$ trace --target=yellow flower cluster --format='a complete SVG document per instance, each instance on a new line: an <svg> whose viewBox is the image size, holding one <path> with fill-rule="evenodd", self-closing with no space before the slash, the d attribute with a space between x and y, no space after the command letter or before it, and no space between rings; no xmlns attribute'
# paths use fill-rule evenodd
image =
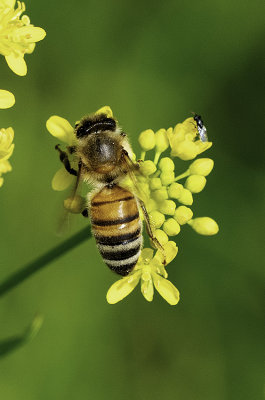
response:
<svg viewBox="0 0 265 400"><path fill-rule="evenodd" d="M206 158L200 158L192 162L188 169L184 172L176 175L173 157L177 157L183 160L192 160L199 154L211 147L211 142L201 142L198 136L198 130L193 118L188 118L182 124L178 124L173 128L161 129L154 133L151 129L143 131L139 136L139 143L142 150L140 160L140 170L136 176L137 182L137 194L145 203L156 237L164 248L164 252L157 250L155 254L151 248L143 248L137 264L130 274L114 283L110 288L107 294L107 301L111 304L117 303L132 292L139 282L141 283L141 291L147 301L152 301L155 287L162 297L171 305L177 304L179 300L179 292L171 282L167 280L168 275L165 269L164 260L168 264L177 256L178 248L175 242L168 239L179 234L183 225L188 224L198 233L204 235L213 235L217 233L219 228L216 222L208 217L193 218L193 213L190 207L193 202L193 194L201 192L206 184L206 178L213 168L213 160ZM46 124L48 131L55 137L70 146L76 142L73 128L66 119L56 116L51 116ZM53 190L64 190L69 186L74 178L63 167L57 171L52 181ZM120 183L125 187L135 191L134 184L128 176ZM107 106L100 109L95 113L104 113L109 117L114 117L111 108ZM74 213L73 198L64 204L70 210ZM154 152L154 160L145 159L148 151ZM169 150L171 155L161 158L161 154ZM181 179L186 179L183 184L178 183ZM81 199L77 199L78 205Z"/></svg>
<svg viewBox="0 0 265 400"><path fill-rule="evenodd" d="M0 0L0 52L5 58L11 70L18 75L23 76L27 74L27 67L23 56L27 53L32 53L35 47L35 42L42 40L46 34L42 28L34 27L30 22L29 17L25 15L21 17L21 15L25 10L25 4L18 1L16 10L15 7L16 0ZM8 160L13 152L14 146L13 142L14 134L14 130L10 127L6 129L0 129L0 188L3 184L3 179L2 174L11 171L12 168ZM15 98L13 94L6 90L0 90L0 108L3 109L9 108L13 106L15 102Z"/></svg>
<svg viewBox="0 0 265 400"><path fill-rule="evenodd" d="M4 178L3 180L2 174L8 172L12 170L12 168L8 160L11 156L13 152L14 148L13 140L14 136L14 130L10 127L6 129L0 129L0 188L3 184ZM11 92L4 90L0 90L0 108L5 109L13 106L15 102L15 97Z"/></svg>
<svg viewBox="0 0 265 400"><path fill-rule="evenodd" d="M107 292L107 300L109 304L114 304L120 301L132 292L139 282L141 282L141 291L146 300L150 302L153 300L154 291L154 287L165 300L171 305L176 305L179 300L179 291L171 282L167 280L168 275L163 264L164 254L158 249L153 257L154 251L148 247L142 250L137 264L133 270L128 276L121 279L114 283ZM169 241L164 247L164 252L166 255L166 265L173 260L177 254L178 249L174 241Z"/></svg>
<svg viewBox="0 0 265 400"><path fill-rule="evenodd" d="M41 40L46 36L46 32L42 28L36 27L30 23L29 17L25 15L21 16L25 9L25 5L23 2L17 1L17 8L15 8L16 0L0 0L0 52L5 58L8 65L12 71L18 75L23 76L27 74L27 66L23 55L32 53L35 47L35 43Z"/></svg>
<svg viewBox="0 0 265 400"><path fill-rule="evenodd" d="M13 152L14 147L13 140L14 136L14 132L12 128L10 127L6 129L0 129L0 188L3 184L4 178L3 180L2 174L8 172L12 170L12 168L8 160L11 156Z"/></svg>

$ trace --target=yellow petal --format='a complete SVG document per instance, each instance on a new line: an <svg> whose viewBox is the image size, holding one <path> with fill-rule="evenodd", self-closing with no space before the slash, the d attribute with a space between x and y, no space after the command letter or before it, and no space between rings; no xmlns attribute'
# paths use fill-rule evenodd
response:
<svg viewBox="0 0 265 400"><path fill-rule="evenodd" d="M163 263L164 261L164 257L166 257L166 264L169 264L176 256L178 252L178 247L177 247L175 242L174 241L170 241L163 245L164 251L163 253L161 250L157 250L154 259L156 259L160 261L160 263Z"/></svg>
<svg viewBox="0 0 265 400"><path fill-rule="evenodd" d="M195 142L195 144L197 148L197 154L199 154L207 150L211 147L213 143L211 142L202 142L199 140Z"/></svg>
<svg viewBox="0 0 265 400"><path fill-rule="evenodd" d="M57 116L52 116L47 120L46 125L46 127L49 132L55 137L59 139L61 141L68 144L68 145L72 145L75 141L74 130L73 128L67 120L61 117Z"/></svg>
<svg viewBox="0 0 265 400"><path fill-rule="evenodd" d="M176 305L179 301L179 292L178 290L171 282L164 278L156 274L154 274L153 278L155 287L156 289L163 298L171 305Z"/></svg>
<svg viewBox="0 0 265 400"><path fill-rule="evenodd" d="M148 248L143 248L145 249L142 249L139 259L139 263L140 262L148 264L149 262L153 257L153 255L154 251L152 249Z"/></svg>
<svg viewBox="0 0 265 400"><path fill-rule="evenodd" d="M13 106L15 102L15 98L13 94L10 92L6 90L0 90L0 108L3 109L9 108Z"/></svg>
<svg viewBox="0 0 265 400"><path fill-rule="evenodd" d="M73 213L78 214L82 212L85 209L86 205L86 200L82 197L81 196L76 194L75 196L72 196L64 200L64 208L70 212Z"/></svg>
<svg viewBox="0 0 265 400"><path fill-rule="evenodd" d="M8 172L10 172L12 169L11 165L8 160L0 160L0 174Z"/></svg>
<svg viewBox="0 0 265 400"><path fill-rule="evenodd" d="M74 176L69 174L65 169L64 166L57 171L52 180L52 186L53 190L58 191L62 191L69 187L73 182L75 178Z"/></svg>
<svg viewBox="0 0 265 400"><path fill-rule="evenodd" d="M146 300L150 302L153 300L154 290L152 281L151 279L146 281L142 280L141 287L141 291Z"/></svg>
<svg viewBox="0 0 265 400"><path fill-rule="evenodd" d="M1 150L0 148L0 157L1 161L8 160L11 156L13 152L14 148L14 144L11 144L9 148L7 149Z"/></svg>
<svg viewBox="0 0 265 400"><path fill-rule="evenodd" d="M2 0L1 2L1 4L2 2L5 7L14 8L16 1L17 0Z"/></svg>
<svg viewBox="0 0 265 400"><path fill-rule="evenodd" d="M4 180L1 176L0 179L0 187L2 187Z"/></svg>
<svg viewBox="0 0 265 400"><path fill-rule="evenodd" d="M45 30L39 27L35 27L31 25L27 26L25 26L21 27L18 31L18 34L24 36L25 43L26 42L37 42L43 39L46 35L46 34Z"/></svg>
<svg viewBox="0 0 265 400"><path fill-rule="evenodd" d="M16 74L20 76L25 76L27 73L27 66L23 56L17 56L12 53L9 55L5 56L6 61L10 69Z"/></svg>
<svg viewBox="0 0 265 400"><path fill-rule="evenodd" d="M25 48L25 53L27 54L31 54L34 50L36 45L35 43L28 43L26 50Z"/></svg>
<svg viewBox="0 0 265 400"><path fill-rule="evenodd" d="M172 156L176 156L183 160L190 160L196 157L198 153L197 148L194 142L193 141L185 140L186 141L182 141L172 148L171 154Z"/></svg>
<svg viewBox="0 0 265 400"><path fill-rule="evenodd" d="M97 114L106 114L108 118L113 118L113 113L110 107L109 106L106 106L102 107L94 113Z"/></svg>
<svg viewBox="0 0 265 400"><path fill-rule="evenodd" d="M117 281L110 287L107 293L106 297L109 304L114 304L120 301L131 293L138 283L140 278L140 271L139 273L135 273L134 275L126 277Z"/></svg>

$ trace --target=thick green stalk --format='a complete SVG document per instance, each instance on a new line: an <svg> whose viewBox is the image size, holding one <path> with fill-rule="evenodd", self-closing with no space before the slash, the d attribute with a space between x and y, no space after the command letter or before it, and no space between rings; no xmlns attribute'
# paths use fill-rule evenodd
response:
<svg viewBox="0 0 265 400"><path fill-rule="evenodd" d="M24 266L19 270L15 272L8 277L0 285L0 297L8 292L28 278L62 255L75 247L80 244L85 240L91 237L91 228L87 226L79 232L73 236L41 256L29 263Z"/></svg>

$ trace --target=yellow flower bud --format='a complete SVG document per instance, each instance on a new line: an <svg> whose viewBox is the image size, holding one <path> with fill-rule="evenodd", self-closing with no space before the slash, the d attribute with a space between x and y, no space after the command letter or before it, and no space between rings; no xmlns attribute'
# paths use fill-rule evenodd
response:
<svg viewBox="0 0 265 400"><path fill-rule="evenodd" d="M140 193L142 193L147 197L151 196L150 195L150 192L148 183L146 181L144 182L140 182L138 183L138 187L140 191ZM134 187L133 185L132 187Z"/></svg>
<svg viewBox="0 0 265 400"><path fill-rule="evenodd" d="M193 214L192 210L189 208L185 206L179 206L176 210L174 214L174 219L181 225L185 224L192 218Z"/></svg>
<svg viewBox="0 0 265 400"><path fill-rule="evenodd" d="M152 211L156 210L157 206L156 202L151 198L146 201L145 202L146 209L148 213L152 212Z"/></svg>
<svg viewBox="0 0 265 400"><path fill-rule="evenodd" d="M166 233L162 230L158 229L156 231L155 229L154 235L161 245L165 245L168 241L168 237Z"/></svg>
<svg viewBox="0 0 265 400"><path fill-rule="evenodd" d="M165 157L161 159L159 163L159 168L164 172L174 171L175 167L173 160L168 157Z"/></svg>
<svg viewBox="0 0 265 400"><path fill-rule="evenodd" d="M204 176L200 175L192 175L187 178L185 183L185 187L193 193L197 193L201 192L204 188L206 184L206 179Z"/></svg>
<svg viewBox="0 0 265 400"><path fill-rule="evenodd" d="M156 147L157 152L161 153L165 151L168 147L169 146L169 142L167 137L166 130L164 129L160 129L155 133L155 137Z"/></svg>
<svg viewBox="0 0 265 400"><path fill-rule="evenodd" d="M165 220L165 218L164 214L163 214L158 211L151 211L149 215L152 224L153 223L155 227L156 228L160 228L163 224Z"/></svg>
<svg viewBox="0 0 265 400"><path fill-rule="evenodd" d="M161 179L159 178L151 178L149 182L150 189L153 190L160 189L162 186Z"/></svg>
<svg viewBox="0 0 265 400"><path fill-rule="evenodd" d="M179 202L186 205L191 205L193 204L193 200L192 193L187 189L183 188L183 189L179 198L178 199Z"/></svg>
<svg viewBox="0 0 265 400"><path fill-rule="evenodd" d="M141 162L140 165L140 171L143 175L148 176L152 174L156 171L156 165L150 160L146 160L148 161Z"/></svg>
<svg viewBox="0 0 265 400"><path fill-rule="evenodd" d="M164 186L167 186L173 182L174 182L175 176L174 172L172 171L165 171L161 173L160 177L161 181Z"/></svg>
<svg viewBox="0 0 265 400"><path fill-rule="evenodd" d="M177 235L180 231L180 226L177 221L173 218L168 218L163 225L163 229L168 236L173 236Z"/></svg>
<svg viewBox="0 0 265 400"><path fill-rule="evenodd" d="M182 187L184 186L178 183L174 182L175 183L172 183L168 189L168 193L169 197L175 199L179 199L182 192L184 188Z"/></svg>
<svg viewBox="0 0 265 400"><path fill-rule="evenodd" d="M206 217L199 217L201 218L196 218L189 221L188 224L198 233L202 235L214 235L218 233L219 229L218 225L212 218Z"/></svg>
<svg viewBox="0 0 265 400"><path fill-rule="evenodd" d="M156 190L152 193L152 197L158 202L161 202L167 199L168 199L168 195L166 187L162 187L161 189Z"/></svg>
<svg viewBox="0 0 265 400"><path fill-rule="evenodd" d="M159 211L164 214L169 215L174 215L176 206L175 202L172 200L164 200L159 207Z"/></svg>
<svg viewBox="0 0 265 400"><path fill-rule="evenodd" d="M145 152L154 148L156 143L155 139L155 135L153 131L154 130L149 129L144 131L139 135L139 136L138 140L141 147Z"/></svg>
<svg viewBox="0 0 265 400"><path fill-rule="evenodd" d="M191 174L206 176L209 175L212 170L214 165L214 161L212 159L206 158L201 158L196 160L190 165L189 170Z"/></svg>

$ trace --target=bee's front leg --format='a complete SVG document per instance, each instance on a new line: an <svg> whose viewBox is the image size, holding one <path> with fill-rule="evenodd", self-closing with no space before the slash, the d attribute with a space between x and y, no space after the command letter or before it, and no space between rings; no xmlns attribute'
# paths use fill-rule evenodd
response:
<svg viewBox="0 0 265 400"><path fill-rule="evenodd" d="M56 145L55 148L59 153L60 160L63 164L67 172L68 172L72 175L77 176L77 171L73 168L71 166L68 155L66 152L61 150L59 145Z"/></svg>

